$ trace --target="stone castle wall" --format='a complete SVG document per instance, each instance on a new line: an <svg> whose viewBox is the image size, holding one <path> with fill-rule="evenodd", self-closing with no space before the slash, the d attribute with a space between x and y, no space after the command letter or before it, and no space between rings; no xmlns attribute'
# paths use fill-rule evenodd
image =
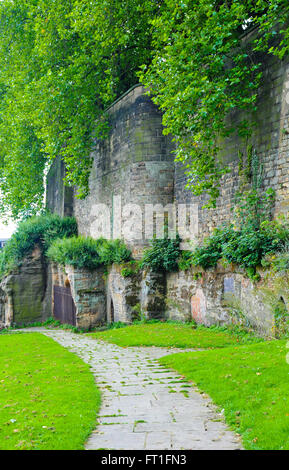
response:
<svg viewBox="0 0 289 470"><path fill-rule="evenodd" d="M245 144L236 137L228 139L220 158L231 167L232 172L222 178L220 195L215 209L202 209L207 200L207 196L195 197L185 188L186 180L183 169L173 162L173 146L170 138L162 135L161 113L146 95L142 86L136 86L112 105L108 111L110 123L110 135L105 141L96 141L93 153L93 165L89 181L90 193L84 200L78 199L71 191L64 187L61 180L64 170L62 163L56 160L48 174L47 207L62 215L73 213L76 217L81 234L97 237L99 220L96 216L95 205L104 203L109 209L109 222L107 226L107 237L124 238L116 222L116 211L121 209L117 198L121 197L121 205L137 204L143 209L145 204L192 203L198 207L198 233L200 240L215 227L231 219L231 210L235 203L235 191L248 189L250 181L245 179L241 170L246 168L248 150L251 145L259 160L259 178L262 191L272 188L276 193L274 214L288 213L289 187L289 60L279 61L275 58L265 58L264 63L264 78L259 92L257 109L255 117L256 125L252 138ZM274 325L274 318L270 304L263 293L264 279L257 285L250 282L243 273L230 268L226 269L219 268L205 273L200 278L193 269L185 272L171 273L166 276L143 273L125 279L121 274L121 267L113 266L108 275L104 286L106 299L105 317L109 321L130 321L139 313L148 318L167 317L184 321L193 319L206 325L244 320L264 334L270 334ZM126 240L136 258L141 254L145 240L143 224L139 240ZM285 293L275 292L277 302L281 297L288 307L288 290L285 285ZM131 214L127 213L123 215L123 223ZM241 117L236 114L229 118L237 120Z"/></svg>
<svg viewBox="0 0 289 470"><path fill-rule="evenodd" d="M194 197L190 191L185 189L186 179L183 169L180 165L176 165L175 174L175 200L179 203L190 203L197 204L199 209L198 215L199 235L202 238L214 228L229 220L231 216L231 210L234 205L236 191L240 189L246 189L246 182L240 174L240 155L243 154L243 167L246 167L246 155L250 145L255 149L261 167L260 174L261 186L264 192L269 188L275 189L276 197L274 214L288 213L289 207L289 70L289 62L288 57L282 61L275 58L264 57L264 74L261 88L258 93L257 109L253 117L256 123L252 137L248 141L244 141L237 137L227 139L224 146L225 147L220 156L224 163L229 165L231 172L222 178L220 189L220 196L217 202L216 209L201 209L209 199L206 195L199 197ZM236 112L229 118L236 121L241 118Z"/></svg>
<svg viewBox="0 0 289 470"><path fill-rule="evenodd" d="M52 316L51 303L51 297L47 296L49 280L47 276L47 266L39 247L35 246L33 252L23 260L20 266L16 268L8 275L1 280L0 287L0 326L8 326L14 323L19 325L24 324L43 321Z"/></svg>
<svg viewBox="0 0 289 470"><path fill-rule="evenodd" d="M105 225L106 237L124 238L137 255L138 247L143 246L144 232L143 219L139 239L132 242L119 230L117 217L121 210L123 227L130 218L132 214L128 205L126 214L123 206L130 204L138 204L143 218L145 204L160 204L165 205L173 202L174 176L174 157L172 153L173 146L169 137L163 135L162 117L160 111L145 94L143 86L136 86L108 109L110 129L109 137L104 141L96 141L94 149L92 153L93 161L89 182L90 193L83 201L76 197L76 190L73 200L74 214L77 220L80 234L96 237L104 230L99 215L99 210L95 205L104 204L109 208L109 221ZM59 206L58 200L63 198L64 187L56 189L61 183L60 173L64 171L59 162L55 162L48 177L48 186L54 189L47 192L48 207L61 214L65 213L65 208ZM57 199L54 194L60 194Z"/></svg>
<svg viewBox="0 0 289 470"><path fill-rule="evenodd" d="M75 214L80 234L97 238L99 232L106 228L107 237L123 238L131 248L135 257L139 257L147 240L144 228L144 208L146 204L166 206L172 203L191 203L198 208L198 234L201 239L222 222L231 220L231 212L237 190L244 190L250 186L241 171L240 156L243 168L247 165L247 155L249 146L255 149L259 162L261 187L263 191L273 187L276 193L274 214L288 213L289 191L289 64L288 57L283 61L267 57L264 61L264 78L259 92L257 109L255 117L256 125L252 138L245 144L235 137L227 140L220 158L231 167L232 171L221 181L221 192L216 209L202 209L207 200L207 196L195 197L185 188L186 182L183 169L174 163L174 146L170 137L163 135L162 114L146 95L143 87L138 85L132 88L108 109L110 129L108 139L96 142L92 152L93 164L89 181L90 193L84 200L77 199L77 189L64 186L65 167L61 159L55 159L47 177L47 207L62 216ZM198 270L166 274L146 272L138 272L128 277L122 276L122 267L114 265L107 274L100 270L93 272L69 268L65 270L45 261L36 246L34 252L12 273L3 280L0 286L0 325L44 320L51 316L53 311L53 285L63 286L69 281L76 309L76 325L87 328L109 321L119 321L128 322L141 316L148 318L171 318L184 321L193 319L206 325L243 320L264 334L270 334L274 326L272 303L282 300L288 308L288 278L280 280L281 287L271 287L261 274L261 280L257 285L250 282L243 273L232 267L206 271L200 278ZM122 213L122 224L137 224L131 216L137 206L141 211L141 224L138 239L130 239L118 224L118 215ZM109 215L104 228L95 209L103 204L108 210ZM230 119L239 120L240 116L233 114Z"/></svg>
<svg viewBox="0 0 289 470"><path fill-rule="evenodd" d="M240 154L242 159L243 170L246 166L246 156L251 145L258 155L260 167L260 179L263 192L270 188L275 189L276 197L274 214L288 213L289 199L289 60L280 61L266 58L264 76L258 99L257 110L254 117L256 125L252 138L245 142L236 137L228 139L225 143L225 148L220 157L231 168L231 172L222 178L219 197L215 209L203 209L208 199L206 195L196 197L185 187L186 181L183 168L173 162L173 145L170 138L162 135L161 113L146 95L143 86L136 86L109 108L108 112L111 130L108 139L96 142L93 152L93 165L89 181L90 193L83 201L77 198L70 188L65 188L61 182L64 174L63 164L58 160L54 162L48 175L47 204L49 208L61 215L75 213L81 234L95 236L102 227L97 226L98 222L94 208L96 204L104 204L109 207L110 221L107 234L116 237L123 237L117 226L115 212L123 209L125 204L139 204L144 217L144 204L191 203L198 206L198 234L201 239L209 233L211 229L230 219L235 200L236 191L249 188L240 172ZM136 250L144 244L140 240L126 241ZM123 224L131 214L123 214ZM234 115L230 118L238 121L239 115ZM145 240L143 223L141 237ZM121 207L117 199L120 195Z"/></svg>
<svg viewBox="0 0 289 470"><path fill-rule="evenodd" d="M71 216L73 213L73 188L68 187L64 185L63 180L65 176L65 166L63 162L60 158L56 158L51 166L47 179L46 190L46 204L47 208L61 216Z"/></svg>

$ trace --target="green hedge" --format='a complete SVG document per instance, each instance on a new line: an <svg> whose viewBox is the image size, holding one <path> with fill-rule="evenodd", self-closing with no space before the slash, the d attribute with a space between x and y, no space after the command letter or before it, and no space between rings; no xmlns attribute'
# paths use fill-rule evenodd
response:
<svg viewBox="0 0 289 470"><path fill-rule="evenodd" d="M131 259L131 251L126 247L122 241L118 240L109 241L102 238L96 240L90 237L85 238L85 237L80 236L67 239L55 240L50 247L46 255L52 260L62 265L70 265L79 268L85 268L91 270L103 265L110 265L113 263L120 263L125 262Z"/></svg>
<svg viewBox="0 0 289 470"><path fill-rule="evenodd" d="M2 276L21 263L24 257L30 254L36 245L39 245L43 253L45 254L51 244L55 239L77 235L77 224L75 218L71 217L65 217L63 218L54 214L47 214L39 216L35 216L20 223L16 231L6 245L0 252L0 276Z"/></svg>

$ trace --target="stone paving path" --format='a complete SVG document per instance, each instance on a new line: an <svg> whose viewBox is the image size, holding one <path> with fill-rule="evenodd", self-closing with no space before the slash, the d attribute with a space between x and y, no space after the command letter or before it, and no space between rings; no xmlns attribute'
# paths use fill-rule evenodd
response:
<svg viewBox="0 0 289 470"><path fill-rule="evenodd" d="M190 449L195 450L224 449L229 450L242 448L238 437L228 430L224 423L222 414L218 414L208 397L197 392L192 386L185 383L178 374L163 368L156 360L162 356L180 351L155 347L145 348L135 347L123 348L87 337L60 330L33 329L28 331L38 331L50 337L79 356L90 366L102 395L102 405L100 410L97 429L92 433L86 444L86 449L118 449L141 450Z"/></svg>

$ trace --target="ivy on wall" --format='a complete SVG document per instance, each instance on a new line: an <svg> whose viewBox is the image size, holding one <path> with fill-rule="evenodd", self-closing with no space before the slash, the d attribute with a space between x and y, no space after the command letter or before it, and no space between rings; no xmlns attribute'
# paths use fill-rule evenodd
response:
<svg viewBox="0 0 289 470"><path fill-rule="evenodd" d="M153 36L154 56L151 64L142 68L141 79L150 89L153 101L164 111L165 132L173 134L177 143L177 160L184 165L188 179L187 188L192 190L195 195L199 195L205 191L210 195L209 206L214 205L219 192L220 179L229 169L219 160L218 155L225 137L236 133L247 141L252 132L258 91L262 77L263 52L270 53L282 58L288 53L288 43L289 29L283 25L288 23L289 4L285 1L215 1L209 2L205 0L177 2L166 0L167 7L160 16L153 20L154 30ZM239 110L240 119L227 120L228 113Z"/></svg>

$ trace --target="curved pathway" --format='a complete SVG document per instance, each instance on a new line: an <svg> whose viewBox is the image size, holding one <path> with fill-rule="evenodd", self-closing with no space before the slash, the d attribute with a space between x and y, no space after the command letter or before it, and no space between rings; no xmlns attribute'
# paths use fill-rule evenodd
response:
<svg viewBox="0 0 289 470"><path fill-rule="evenodd" d="M87 336L74 334L63 330L50 330L39 328L32 328L28 331L38 331L50 337L79 356L90 366L102 395L102 404L99 415L97 428L91 435L86 444L86 449L127 449L131 450L178 449L206 450L213 449L241 449L239 438L225 426L222 414L218 414L208 397L199 393L176 373L163 368L156 360L162 356L180 351L170 349L153 347L147 348L134 347L122 348L112 344L101 342Z"/></svg>

